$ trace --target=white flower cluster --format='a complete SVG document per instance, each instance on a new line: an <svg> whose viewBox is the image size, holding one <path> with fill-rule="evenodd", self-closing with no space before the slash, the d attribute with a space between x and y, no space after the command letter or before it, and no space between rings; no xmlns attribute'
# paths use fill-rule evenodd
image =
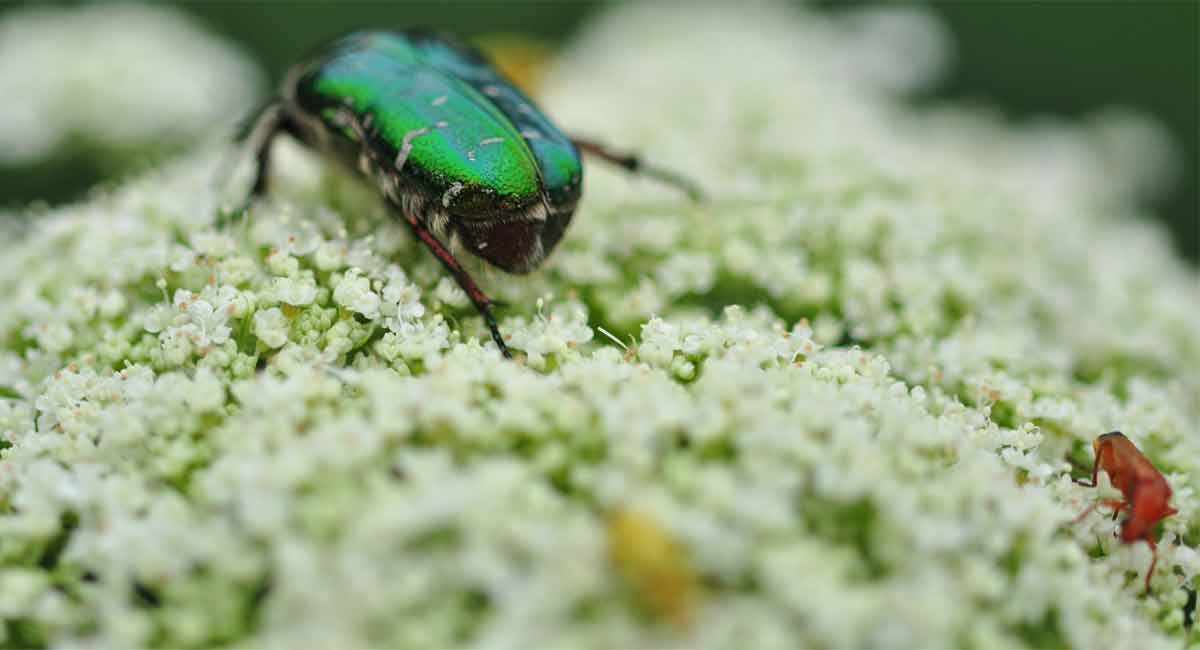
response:
<svg viewBox="0 0 1200 650"><path fill-rule="evenodd" d="M38 162L66 147L90 147L111 154L185 143L247 110L262 84L261 74L245 56L221 40L203 31L183 14L165 7L116 3L103 3L79 8L36 6L6 11L0 17L0 123L0 165L15 166Z"/></svg>
<svg viewBox="0 0 1200 650"><path fill-rule="evenodd" d="M548 89L547 104L559 121L688 171L710 192L703 204L590 164L586 197L562 245L540 273L516 278L469 264L482 285L504 303L499 326L518 359L502 359L464 295L363 185L280 142L272 195L229 229L212 229L222 198L210 186L223 152L201 152L140 180L0 235L0 646L523 647L1181 647L1200 570L1200 370L1200 293L1195 272L1173 257L1158 231L1131 218L1137 196L1156 182L1144 170L1169 158L1154 128L1129 116L1106 116L1086 125L1011 126L963 109L911 110L895 97L932 79L943 62L938 26L919 13L890 11L832 16L762 5L728 9L621 6L583 34ZM1122 429L1170 479L1177 514L1165 520L1149 594L1141 594L1150 549L1121 543L1106 509L1074 522L1091 501L1116 493L1072 484L1090 466L1093 437Z"/></svg>

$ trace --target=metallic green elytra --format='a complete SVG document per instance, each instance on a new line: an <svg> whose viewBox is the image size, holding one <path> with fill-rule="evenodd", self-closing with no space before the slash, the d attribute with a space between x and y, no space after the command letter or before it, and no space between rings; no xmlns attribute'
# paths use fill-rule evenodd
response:
<svg viewBox="0 0 1200 650"><path fill-rule="evenodd" d="M623 167L677 185L694 197L700 193L684 179L664 170L647 167L635 156L615 152L595 143L567 136L477 50L446 35L420 29L400 31L367 31L352 33L329 44L288 72L279 96L265 106L247 135L256 151L258 165L251 198L265 192L272 138L282 132L353 167L373 182L389 204L456 279L483 316L500 351L510 356L491 311L491 303L443 242L449 242L512 274L535 270L559 242L574 212L582 191L582 151Z"/></svg>

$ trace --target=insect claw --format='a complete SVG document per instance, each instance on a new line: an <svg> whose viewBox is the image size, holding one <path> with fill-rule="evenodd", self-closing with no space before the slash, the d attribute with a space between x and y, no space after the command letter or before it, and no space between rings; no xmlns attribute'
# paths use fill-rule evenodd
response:
<svg viewBox="0 0 1200 650"><path fill-rule="evenodd" d="M488 326L493 340L496 344L504 358L508 359L512 359L513 357L512 353L503 339L494 320L489 318Z"/></svg>
<svg viewBox="0 0 1200 650"><path fill-rule="evenodd" d="M493 304L489 301L482 311L484 319L493 340L496 344L504 358L509 359L513 358L512 354L499 331L498 324L493 315L490 308Z"/></svg>

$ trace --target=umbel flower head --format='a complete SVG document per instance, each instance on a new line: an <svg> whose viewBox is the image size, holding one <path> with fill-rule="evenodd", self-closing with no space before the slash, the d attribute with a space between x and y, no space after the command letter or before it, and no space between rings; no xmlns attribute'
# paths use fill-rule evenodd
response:
<svg viewBox="0 0 1200 650"><path fill-rule="evenodd" d="M945 65L940 27L921 12L888 10L832 16L769 5L688 10L659 5L621 7L595 19L548 77L543 104L564 126L640 150L701 180L711 199L694 205L655 185L590 167L580 211L545 270L523 278L472 269L503 303L500 329L519 359L502 360L466 298L367 188L304 151L279 143L274 191L237 228L212 227L227 197L214 185L228 151L198 150L137 180L23 221L0 220L0 646L329 647L1179 647L1198 572L1200 290L1156 229L1130 216L1169 156L1153 124L1114 112L1083 122L1014 126L967 109L914 110L899 100ZM1097 494L1075 484L1097 433L1121 429L1170 480L1177 515L1164 520L1150 593L1141 595L1149 550L1113 537L1119 523L1099 514L1071 523Z"/></svg>

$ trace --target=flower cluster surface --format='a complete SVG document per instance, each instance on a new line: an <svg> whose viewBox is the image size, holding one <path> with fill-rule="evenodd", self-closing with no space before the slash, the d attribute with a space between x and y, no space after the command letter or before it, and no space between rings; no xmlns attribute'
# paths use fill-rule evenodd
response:
<svg viewBox="0 0 1200 650"><path fill-rule="evenodd" d="M1187 644L1200 564L1200 297L1196 274L1171 254L1161 232L1136 219L1137 203L1170 159L1157 128L1128 113L1105 113L1085 122L1014 125L968 108L911 109L903 96L934 79L946 60L940 26L919 12L887 9L829 15L767 5L731 10L625 6L599 17L563 57L543 92L546 109L570 129L641 152L702 182L705 202L590 164L582 206L558 251L536 275L511 277L470 262L479 282L503 303L499 327L518 360L503 360L464 294L365 185L287 141L278 144L271 193L230 228L213 228L230 197L217 185L229 152L200 151L106 193L20 221L0 219L0 647L476 647L480 648L1177 647ZM1072 483L1090 468L1093 437L1121 429L1170 480L1177 514L1164 521L1150 593L1141 594L1150 549L1121 543L1107 509L1074 521L1092 501L1114 495L1103 473L1099 492Z"/></svg>

